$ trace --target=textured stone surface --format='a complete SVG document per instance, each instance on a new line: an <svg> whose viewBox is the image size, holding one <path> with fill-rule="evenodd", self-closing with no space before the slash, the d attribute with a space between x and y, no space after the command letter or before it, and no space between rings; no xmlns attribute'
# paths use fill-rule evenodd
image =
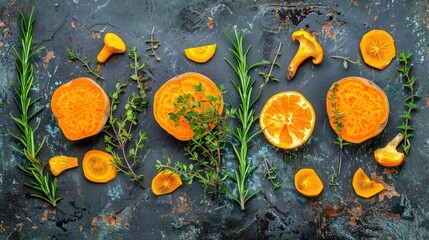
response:
<svg viewBox="0 0 429 240"><path fill-rule="evenodd" d="M257 0L249 1L196 0L192 1L111 0L35 1L4 0L0 2L0 95L2 105L0 109L0 239L273 239L429 239L429 179L427 174L429 154L428 96L429 53L429 4L425 1L298 1L278 2ZM162 59L159 63L144 53L145 75L152 79L147 83L152 89L148 94L150 103L156 90L169 78L188 71L200 72L219 84L225 84L228 91L224 97L237 104L237 96L229 80L236 77L223 58L233 59L223 31L232 35L233 25L250 29L244 45L252 45L249 55L249 63L273 58L279 42L284 43L278 61L282 66L274 70L274 74L281 82L267 84L255 106L257 114L266 100L276 92L287 90L300 91L313 104L317 117L316 127L308 143L293 151L282 151L270 145L261 134L254 138L249 157L253 164L261 164L265 154L278 170L278 180L283 184L279 190L273 190L271 183L265 178L262 165L250 177L249 188L262 191L247 203L245 212L241 212L238 205L224 196L212 202L198 184L184 185L172 194L160 197L154 196L149 188L143 189L130 184L127 178L121 174L109 184L92 184L85 179L80 168L68 170L58 177L59 188L58 193L63 199L55 210L39 200L27 197L31 191L22 184L30 180L15 166L25 161L8 146L13 140L6 130L16 131L8 113L17 111L12 92L12 84L16 79L12 46L18 46L19 25L18 10L28 13L30 5L35 4L34 40L47 48L34 57L35 69L34 95L42 97L40 102L45 108L39 116L42 122L38 135L39 140L46 135L47 140L40 156L44 161L57 154L77 156L81 160L85 152L91 149L104 149L102 135L75 142L67 141L59 129L50 109L49 102L53 91L60 85L77 76L89 76L80 64L67 61L67 50L72 47L82 56L89 57L94 67L96 55L103 45L103 37L106 32L114 32L121 36L129 47L136 46L142 53L151 30L155 27L155 37L162 42L158 53ZM333 143L336 137L329 125L324 106L326 92L332 83L344 77L353 75L365 77L377 83L388 95L391 107L389 121L385 130L378 136L361 144L348 146L344 151L342 175L337 178L338 187L329 186L329 174L337 169L338 146ZM397 70L397 58L382 72L364 65L350 65L346 71L340 61L329 57L333 55L349 56L353 59L360 55L358 46L361 36L370 29L384 29L394 36L397 52L413 52L413 75L418 78L417 91L421 98L412 123L416 130L412 142L412 148L403 165L393 169L386 169L376 164L372 157L373 150L387 143L397 132L405 95ZM144 175L143 181L147 187L156 173L155 161L170 158L184 161L183 145L164 132L155 122L150 105L146 116L141 116L137 130L147 131L148 140L141 154L138 172ZM301 65L293 81L287 81L285 75L287 66L298 47L298 43L291 40L291 32L304 27L314 34L324 48L325 54L323 62L316 66L308 61ZM317 171L326 188L318 198L306 198L298 194L293 185L293 175L302 167L312 167ZM127 54L113 56L100 70L106 81L98 81L107 92L112 92L117 81L126 81L131 73ZM356 196L351 186L351 178L358 167L388 186L384 192L370 199L363 199ZM183 48L217 42L217 52L211 61L203 65L190 62L183 54ZM232 169L235 165L232 150L228 148L224 156L225 164ZM257 82L256 87L264 80L256 73L268 69L257 69L252 73ZM210 16L216 25L210 29L207 25Z"/></svg>

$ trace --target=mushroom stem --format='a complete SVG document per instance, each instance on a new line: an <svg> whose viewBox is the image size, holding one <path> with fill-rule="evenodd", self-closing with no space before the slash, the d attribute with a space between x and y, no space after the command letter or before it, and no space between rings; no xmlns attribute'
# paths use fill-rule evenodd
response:
<svg viewBox="0 0 429 240"><path fill-rule="evenodd" d="M110 49L110 48L105 45L101 50L98 55L97 57L97 61L102 63L106 62L108 58L112 55L112 53Z"/></svg>
<svg viewBox="0 0 429 240"><path fill-rule="evenodd" d="M302 46L301 44L297 52L291 61L288 68L287 76L288 80L291 80L294 76L298 68L303 61L310 57L310 54L305 54L301 53L303 52Z"/></svg>

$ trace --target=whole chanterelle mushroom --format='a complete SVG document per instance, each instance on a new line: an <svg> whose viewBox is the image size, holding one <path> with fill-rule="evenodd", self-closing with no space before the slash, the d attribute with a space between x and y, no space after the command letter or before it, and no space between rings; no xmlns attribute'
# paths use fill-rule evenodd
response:
<svg viewBox="0 0 429 240"><path fill-rule="evenodd" d="M97 61L101 63L104 63L112 54L117 53L124 53L126 50L126 46L122 39L117 35L113 33L106 33L105 37L104 38L104 46L97 56Z"/></svg>
<svg viewBox="0 0 429 240"><path fill-rule="evenodd" d="M311 34L301 28L300 30L296 31L292 34L292 39L300 42L299 48L289 65L287 75L288 80L291 80L294 76L300 64L309 57L313 57L312 61L314 64L318 64L322 62L323 58L323 49L317 41Z"/></svg>

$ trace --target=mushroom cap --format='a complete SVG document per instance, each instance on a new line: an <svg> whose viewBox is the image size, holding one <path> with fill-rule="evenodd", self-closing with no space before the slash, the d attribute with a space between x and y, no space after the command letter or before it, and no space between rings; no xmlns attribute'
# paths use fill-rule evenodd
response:
<svg viewBox="0 0 429 240"><path fill-rule="evenodd" d="M117 35L113 33L106 33L105 37L104 38L105 47L110 48L108 49L114 53L122 53L126 51L126 46L123 40Z"/></svg>
<svg viewBox="0 0 429 240"><path fill-rule="evenodd" d="M305 53L309 56L313 57L312 61L314 64L318 64L322 62L323 58L323 50L319 43L317 41L311 34L306 31L302 29L301 29L297 31L296 31L292 34L292 38L293 40L297 40L301 43L300 44L299 50L305 51Z"/></svg>

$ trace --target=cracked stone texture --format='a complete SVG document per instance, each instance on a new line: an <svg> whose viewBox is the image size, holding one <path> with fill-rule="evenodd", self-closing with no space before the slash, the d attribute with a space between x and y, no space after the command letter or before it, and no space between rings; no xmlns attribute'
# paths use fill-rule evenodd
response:
<svg viewBox="0 0 429 240"><path fill-rule="evenodd" d="M429 4L424 0L404 1L306 1L278 2L258 0L250 1L195 0L191 1L110 0L36 1L3 0L0 4L0 97L2 104L0 111L0 207L0 239L293 239L429 239L429 179L427 174L429 154L428 68ZM316 127L309 141L297 150L283 151L270 145L261 133L254 139L250 154L251 164L262 164L264 154L278 170L278 180L283 186L276 191L265 177L262 165L252 174L248 183L252 190L262 189L260 193L247 203L245 212L241 211L236 203L224 196L213 202L197 183L183 186L172 194L159 197L153 195L150 188L144 189L131 185L126 177L121 174L109 184L92 184L85 179L80 167L66 171L58 177L59 194L63 199L57 208L53 209L39 200L28 197L31 191L22 184L30 180L15 166L26 161L9 147L13 140L7 130L17 131L8 114L18 112L13 100L12 85L15 81L15 58L11 46L18 46L19 24L19 9L27 13L31 4L35 4L34 40L46 49L34 56L35 76L34 96L40 96L44 109L38 116L43 122L37 134L38 141L47 135L47 141L40 155L43 161L60 154L76 156L81 160L87 150L104 148L102 135L75 142L67 141L59 129L50 109L49 102L53 91L60 85L78 76L89 76L81 65L67 61L67 50L72 47L78 54L90 58L94 67L96 55L103 45L103 37L106 32L115 32L123 38L128 47L135 46L142 52L146 46L143 42L154 28L156 38L162 42L158 53L162 59L159 63L144 53L145 75L151 78L147 85L153 89L147 94L151 103L156 90L169 78L188 71L196 71L227 87L225 98L237 103L237 96L229 80L236 77L223 58L233 59L223 31L232 35L233 25L250 29L244 45L252 45L248 58L250 63L273 58L280 41L283 45L278 61L282 66L273 72L280 82L267 84L255 106L255 112L259 112L266 100L278 91L295 90L303 93L314 106L317 117ZM337 178L338 187L329 186L329 174L337 169L338 147L333 142L336 137L329 125L324 106L326 92L333 82L351 75L362 76L376 82L387 94L391 105L389 121L384 131L378 136L361 144L348 146L344 151L342 175ZM397 70L397 58L382 72L364 65L350 65L347 70L343 69L341 61L329 58L333 55L349 56L353 59L360 55L358 46L361 36L371 29L384 29L394 36L397 52L413 52L413 75L418 78L417 91L421 97L412 122L415 128L411 151L401 167L386 170L371 159L374 149L387 143L397 132L405 95ZM146 116L141 117L138 130L147 131L148 140L141 154L138 172L144 175L143 183L148 186L156 172L155 161L169 158L186 161L182 150L184 145L163 131L154 120L150 106ZM323 63L316 66L309 61L302 64L293 80L288 82L285 77L286 68L298 47L298 43L291 40L292 32L304 27L315 35L325 50ZM298 194L293 185L293 175L302 167L312 167L317 171L326 188L318 198L306 198ZM356 196L351 186L351 178L358 167L384 181L388 190L370 199L363 199ZM108 92L112 92L117 81L126 81L131 73L127 54L113 56L102 66L101 73L107 80L98 82ZM217 42L217 53L207 64L196 64L187 60L183 53L183 48ZM235 168L232 150L229 146L224 155L225 166ZM263 80L257 73L268 69L258 69L252 72L257 87ZM207 25L210 16L216 25L211 30Z"/></svg>

